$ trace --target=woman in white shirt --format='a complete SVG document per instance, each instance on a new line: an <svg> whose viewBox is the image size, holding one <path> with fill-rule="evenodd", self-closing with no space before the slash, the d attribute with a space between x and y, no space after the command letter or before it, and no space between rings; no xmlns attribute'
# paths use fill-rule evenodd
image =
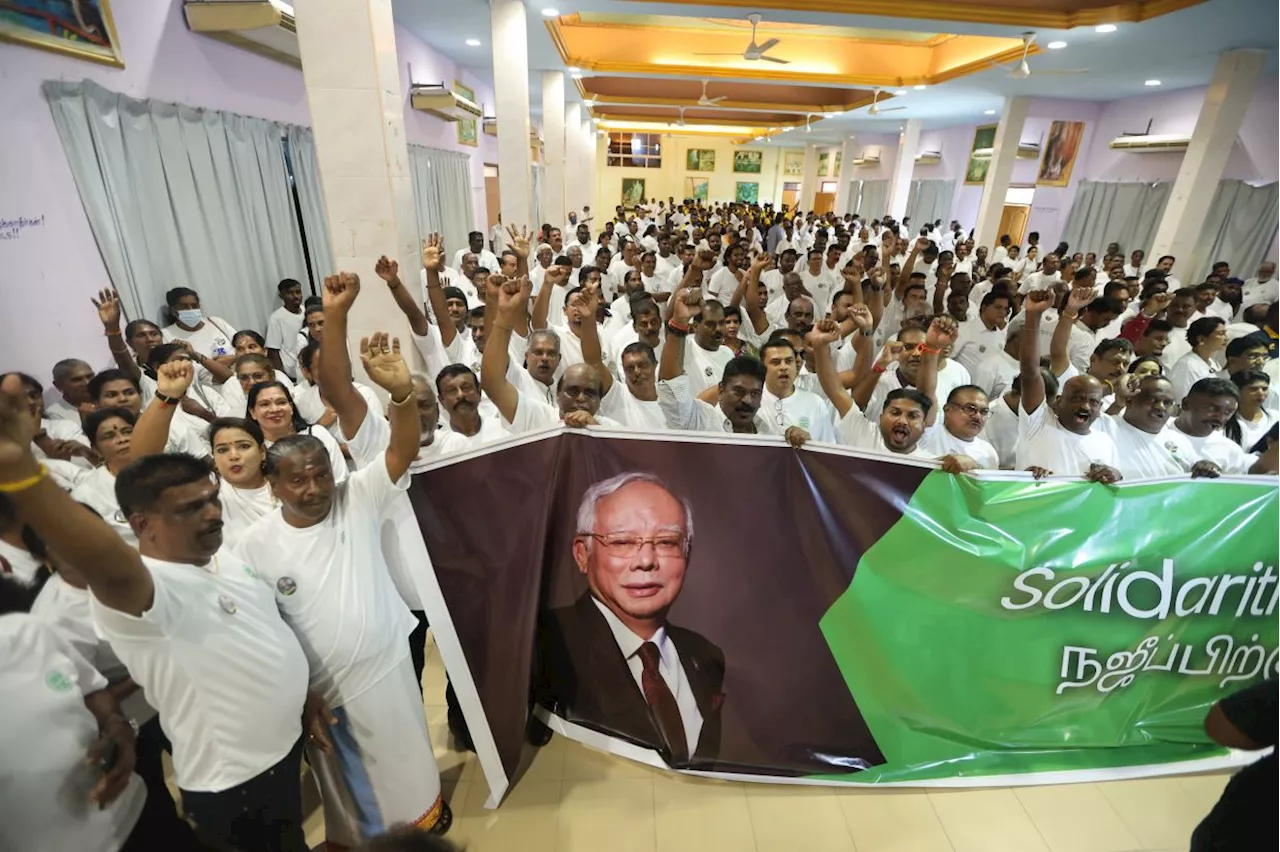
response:
<svg viewBox="0 0 1280 852"><path fill-rule="evenodd" d="M162 332L166 341L185 340L198 352L208 357L229 361L234 354L232 340L235 334L234 326L223 319L205 316L201 308L200 298L194 290L179 286L166 292L166 302L175 323L164 328Z"/></svg>
<svg viewBox="0 0 1280 852"><path fill-rule="evenodd" d="M131 440L137 417L130 411L121 407L96 410L84 419L84 430L93 448L103 461L102 466L96 468L72 490L71 495L77 501L86 504L96 512L131 545L137 546L137 538L120 508L115 493L115 478L133 459Z"/></svg>
<svg viewBox="0 0 1280 852"><path fill-rule="evenodd" d="M300 414L288 389L280 382L271 381L256 384L249 390L246 415L262 429L266 449L282 438L290 435L311 434L326 446L335 482L344 482L348 474L348 466L340 446L325 427L308 423Z"/></svg>
<svg viewBox="0 0 1280 852"><path fill-rule="evenodd" d="M1195 321L1187 327L1186 340L1191 349L1174 364L1169 373L1169 379L1173 385L1175 399L1181 401L1189 392L1191 387L1201 379L1213 377L1221 367L1212 358L1222 352L1226 345L1226 324L1220 317L1207 317Z"/></svg>
<svg viewBox="0 0 1280 852"><path fill-rule="evenodd" d="M1264 403L1270 390L1270 380L1265 372L1255 369L1247 369L1232 374L1230 378L1240 392L1240 402L1236 412L1223 428L1224 433L1248 452L1265 436L1277 419L1276 415L1265 408Z"/></svg>

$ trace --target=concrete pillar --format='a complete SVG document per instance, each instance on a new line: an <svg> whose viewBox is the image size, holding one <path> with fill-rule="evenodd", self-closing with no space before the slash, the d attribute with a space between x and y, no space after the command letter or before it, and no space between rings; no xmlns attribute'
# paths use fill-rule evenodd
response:
<svg viewBox="0 0 1280 852"><path fill-rule="evenodd" d="M900 133L897 155L888 193L887 212L899 223L906 214L907 203L919 144L919 138L922 124L919 119L912 119L907 121Z"/></svg>
<svg viewBox="0 0 1280 852"><path fill-rule="evenodd" d="M613 216L613 209L618 203L617 199L607 204L602 204L598 197L598 170L600 166L600 154L601 138L597 133L594 122L589 118L584 118L581 127L581 144L585 152L586 190L586 200L583 204L591 206L591 214L594 218L592 232L595 237L604 229L604 222Z"/></svg>
<svg viewBox="0 0 1280 852"><path fill-rule="evenodd" d="M565 181L566 213L570 210L575 211L581 220L583 204L591 204L586 195L588 183L585 162L586 158L582 138L581 128L583 108L579 102L564 104L564 144L565 162L564 175ZM564 234L566 242L572 238L573 234Z"/></svg>
<svg viewBox="0 0 1280 852"><path fill-rule="evenodd" d="M813 210L818 183L817 173L818 163L817 146L813 143L805 144L804 165L800 196L798 204L800 209L806 212Z"/></svg>
<svg viewBox="0 0 1280 852"><path fill-rule="evenodd" d="M564 83L564 73L556 71L543 71L542 76L542 116L544 141L543 158L545 169L543 177L543 196L541 208L544 220L560 228L566 221L566 184L565 177L566 155ZM566 235L567 240L573 235Z"/></svg>
<svg viewBox="0 0 1280 852"><path fill-rule="evenodd" d="M349 318L349 346L357 379L366 381L358 354L358 340L374 331L385 331L400 337L403 352L413 353L408 323L396 307L390 292L374 275L375 262L384 254L399 261L402 279L416 287L420 262L416 215L404 128L404 107L390 0L310 0L297 11L296 24L305 86L336 269L358 274L364 285Z"/></svg>
<svg viewBox="0 0 1280 852"><path fill-rule="evenodd" d="M1023 128L1029 108L1029 99L1025 97L1006 98L995 136L992 157L985 180L976 223L974 238L975 245L993 247L998 244L1000 222Z"/></svg>
<svg viewBox="0 0 1280 852"><path fill-rule="evenodd" d="M848 213L852 213L850 195L853 172L852 161L855 155L854 146L856 137L851 135L845 138L841 150L841 162L835 206L836 215L842 216Z"/></svg>
<svg viewBox="0 0 1280 852"><path fill-rule="evenodd" d="M537 226L533 221L530 133L531 129L526 11L522 0L491 0L491 26L496 114L498 121L498 155L500 206L503 224L519 227L526 224Z"/></svg>
<svg viewBox="0 0 1280 852"><path fill-rule="evenodd" d="M1203 232L1208 211L1232 150L1265 60L1265 53L1253 50L1233 50L1221 54L1201 108L1191 140L1182 162L1149 256L1152 263L1162 255L1172 255L1178 260L1174 276L1189 284L1197 280L1207 264L1218 259L1202 256L1209 244Z"/></svg>

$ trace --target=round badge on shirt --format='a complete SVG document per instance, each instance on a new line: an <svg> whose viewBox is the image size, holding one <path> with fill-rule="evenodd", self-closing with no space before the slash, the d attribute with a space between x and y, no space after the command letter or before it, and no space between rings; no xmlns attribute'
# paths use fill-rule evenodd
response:
<svg viewBox="0 0 1280 852"><path fill-rule="evenodd" d="M233 600L228 596L224 594L218 596L218 602L223 611L229 614L235 614L237 611L237 606Z"/></svg>
<svg viewBox="0 0 1280 852"><path fill-rule="evenodd" d="M705 375L709 378L713 376L713 368L709 366L705 368Z"/></svg>
<svg viewBox="0 0 1280 852"><path fill-rule="evenodd" d="M289 577L281 577L277 582L277 589L279 593L285 596L289 596L295 593L297 589L296 581Z"/></svg>

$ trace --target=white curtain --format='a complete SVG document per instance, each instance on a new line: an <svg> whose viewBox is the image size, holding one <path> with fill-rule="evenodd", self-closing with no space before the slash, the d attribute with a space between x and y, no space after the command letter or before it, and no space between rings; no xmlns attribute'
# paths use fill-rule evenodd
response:
<svg viewBox="0 0 1280 852"><path fill-rule="evenodd" d="M911 219L917 229L937 220L942 220L945 227L950 215L955 187L955 180L935 179L933 180L913 180L910 185L905 216Z"/></svg>
<svg viewBox="0 0 1280 852"><path fill-rule="evenodd" d="M408 151L420 240L432 233L441 233L444 242L447 256L466 246L468 233L473 230L474 218L470 180L469 155L409 144Z"/></svg>
<svg viewBox="0 0 1280 852"><path fill-rule="evenodd" d="M1062 240L1069 244L1072 251L1095 252L1100 258L1110 242L1117 242L1126 257L1137 248L1150 255L1156 232L1168 202L1172 187L1172 183L1134 183L1082 181L1078 188L1064 228Z"/></svg>
<svg viewBox="0 0 1280 852"><path fill-rule="evenodd" d="M1209 247L1206 253L1195 260L1197 267L1188 271L1193 274L1179 276L1185 282L1200 281L1216 261L1228 261L1234 274L1244 278L1252 276L1275 238L1280 217L1280 187L1275 183L1255 187L1238 180L1226 180L1219 183L1206 218L1203 236ZM1178 273L1183 272L1179 263Z"/></svg>
<svg viewBox="0 0 1280 852"><path fill-rule="evenodd" d="M854 209L862 214L864 218L882 218L887 212L887 200L889 188L889 182L886 178L879 180L867 180L861 181L860 192L858 203L854 205Z"/></svg>
<svg viewBox="0 0 1280 852"><path fill-rule="evenodd" d="M543 185L545 178L545 166L534 163L531 169L531 212L532 218L530 222L531 229L540 228L543 221L542 215L543 205ZM554 227L562 227L557 222Z"/></svg>
<svg viewBox="0 0 1280 852"><path fill-rule="evenodd" d="M199 291L206 314L225 318L237 327L265 331L267 318L277 305L276 284L282 278L306 279L306 268L281 142L285 130L279 124L238 115L125 97L87 81L79 83L47 81L42 86L108 273L130 316L159 320L167 289L184 285Z"/></svg>
<svg viewBox="0 0 1280 852"><path fill-rule="evenodd" d="M314 278L313 284L316 294L321 291L323 278L335 273L332 248L324 197L320 180L313 133L310 129L288 125L286 135L288 143L288 151L301 217L307 252Z"/></svg>

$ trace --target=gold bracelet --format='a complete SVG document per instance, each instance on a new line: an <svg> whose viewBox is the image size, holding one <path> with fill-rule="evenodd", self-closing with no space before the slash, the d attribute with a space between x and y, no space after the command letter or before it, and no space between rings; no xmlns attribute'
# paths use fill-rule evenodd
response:
<svg viewBox="0 0 1280 852"><path fill-rule="evenodd" d="M411 389L407 396L403 400L397 401L393 398L390 399L389 404L395 407L404 407L415 401L416 396L416 392Z"/></svg>
<svg viewBox="0 0 1280 852"><path fill-rule="evenodd" d="M28 489L36 485L47 477L49 473L48 467L41 462L38 473L24 479L14 482L0 483L0 493L11 494L20 492Z"/></svg>

